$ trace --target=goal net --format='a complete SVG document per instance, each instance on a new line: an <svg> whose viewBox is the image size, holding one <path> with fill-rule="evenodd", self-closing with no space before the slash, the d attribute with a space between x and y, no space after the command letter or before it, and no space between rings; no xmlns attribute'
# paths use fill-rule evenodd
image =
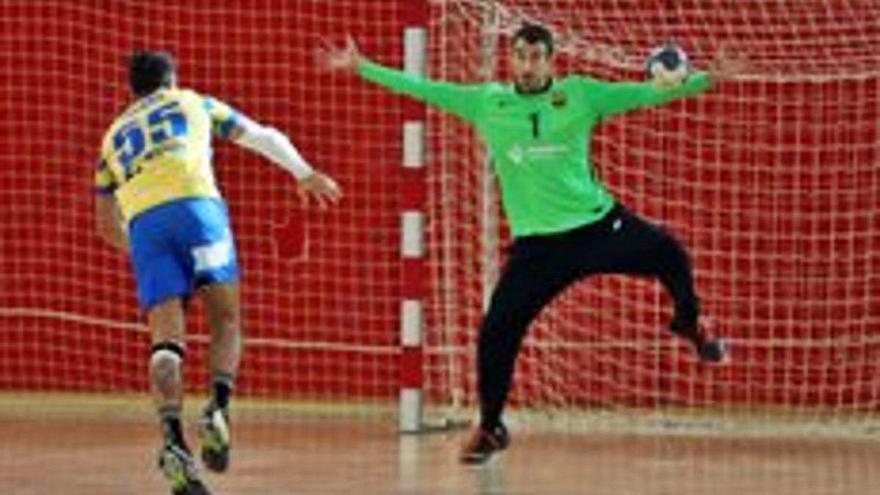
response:
<svg viewBox="0 0 880 495"><path fill-rule="evenodd" d="M204 0L153 3L85 1L0 1L0 62L17 73L0 85L0 104L6 116L0 162L0 391L95 392L111 395L148 392L146 366L151 342L135 299L134 282L127 258L99 241L93 225L92 175L103 132L130 101L125 63L133 49L169 50L178 59L181 84L222 100L260 121L286 132L306 159L338 180L346 193L343 203L326 211L300 207L293 178L269 162L229 144L216 142L214 160L219 182L229 203L242 269L245 349L237 393L238 398L317 405L319 414L337 411L365 412L396 399L398 384L398 312L400 294L399 217L401 100L354 78L321 71L315 54L325 40L340 45L346 32L357 37L363 51L390 65L401 65L404 2L248 1L227 3ZM208 331L196 299L188 312L186 376L188 393L206 392Z"/></svg>
<svg viewBox="0 0 880 495"><path fill-rule="evenodd" d="M404 286L415 277L401 260L401 215L413 176L402 169L403 126L412 104L364 81L320 71L314 57L322 38L340 45L349 32L371 58L386 65L403 66L404 29L420 17L428 31L427 74L457 82L507 78L507 37L524 19L545 23L558 35L560 73L583 72L607 79L641 79L643 59L652 46L671 40L682 46L699 67L722 51L747 59L747 70L708 95L612 119L598 130L591 150L602 177L619 199L638 213L669 226L691 250L704 309L732 344L732 364L718 369L696 365L688 348L665 333L670 302L654 283L609 276L576 285L545 311L531 330L519 363L511 405L519 421L575 427L582 419L677 425L719 425L743 418L765 424L784 416L792 426L875 425L880 403L880 6L859 0L789 1L459 0L392 1L263 0L178 2L0 1L0 63L13 71L0 86L4 122L0 155L0 392L78 392L146 395L149 336L137 308L128 260L97 240L92 224L92 168L102 133L128 102L124 61L133 48L167 49L178 57L182 84L218 98L289 134L306 158L338 179L345 191L343 203L327 211L300 207L293 180L258 156L218 143L214 163L230 207L242 265L246 348L236 397L261 403L314 405L317 414L394 414L403 375L400 330ZM470 417L476 404L474 346L480 315L509 241L484 148L472 131L451 117L427 111L425 241L424 397L433 417ZM208 331L194 301L188 325L187 391L205 391Z"/></svg>
<svg viewBox="0 0 880 495"><path fill-rule="evenodd" d="M691 251L704 312L732 346L732 363L722 368L697 365L688 347L665 331L671 303L657 283L607 276L576 285L545 310L530 330L519 361L511 401L519 421L566 427L625 423L630 426L719 429L734 425L759 430L854 425L860 430L877 422L880 402L880 80L880 6L859 0L729 2L717 0L674 2L556 0L462 1L437 2L432 17L431 76L462 81L505 78L509 35L524 22L540 22L554 29L559 47L558 73L583 72L608 80L643 79L644 59L651 48L670 40L683 47L697 67L705 67L722 52L748 64L735 79L700 97L611 119L596 132L592 150L598 172L617 197L635 211L672 229ZM508 236L498 210L484 149L460 124L438 113L430 114L435 150L431 171L433 297L431 301L429 395L443 414L469 413L476 400L474 354L476 334L486 294L501 263Z"/></svg>

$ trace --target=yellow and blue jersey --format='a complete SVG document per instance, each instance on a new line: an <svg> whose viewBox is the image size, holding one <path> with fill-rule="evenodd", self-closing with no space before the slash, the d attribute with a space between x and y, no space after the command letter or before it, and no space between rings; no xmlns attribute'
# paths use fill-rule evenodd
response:
<svg viewBox="0 0 880 495"><path fill-rule="evenodd" d="M187 198L221 198L211 163L212 153L211 136L228 137L239 117L237 112L222 102L186 89L169 88L159 90L135 102L115 120L104 137L95 178L95 185L99 194L114 194L126 221L152 208L174 201Z"/></svg>

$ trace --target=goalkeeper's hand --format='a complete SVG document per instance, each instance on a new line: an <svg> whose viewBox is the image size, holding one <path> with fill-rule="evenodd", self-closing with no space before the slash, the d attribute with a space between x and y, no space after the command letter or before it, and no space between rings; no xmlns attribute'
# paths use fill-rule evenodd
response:
<svg viewBox="0 0 880 495"><path fill-rule="evenodd" d="M327 69L333 71L342 71L352 73L356 73L357 69L362 57L353 38L350 35L346 37L346 44L344 48L340 48L333 45L328 42L324 41L324 47L320 49L318 54L319 62Z"/></svg>
<svg viewBox="0 0 880 495"><path fill-rule="evenodd" d="M721 82L729 80L748 69L748 63L744 58L730 55L723 45L718 51L714 59L709 65L707 71L713 82Z"/></svg>
<svg viewBox="0 0 880 495"><path fill-rule="evenodd" d="M303 203L307 205L313 199L321 209L326 209L329 204L334 204L338 202L342 195L340 188L332 178L316 170L310 175L302 179L298 183L298 193Z"/></svg>
<svg viewBox="0 0 880 495"><path fill-rule="evenodd" d="M677 88L683 84L689 72L671 71L665 70L656 71L652 79L652 83L658 88L664 90L669 90Z"/></svg>

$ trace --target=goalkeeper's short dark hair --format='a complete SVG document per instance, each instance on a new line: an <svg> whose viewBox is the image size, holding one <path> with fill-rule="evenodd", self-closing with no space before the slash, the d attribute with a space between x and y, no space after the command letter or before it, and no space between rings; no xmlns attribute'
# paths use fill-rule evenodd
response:
<svg viewBox="0 0 880 495"><path fill-rule="evenodd" d="M524 23L514 34L511 41L514 45L518 40L522 39L530 44L543 43L547 50L547 55L553 54L554 50L554 45L553 36L550 30L543 25L530 23Z"/></svg>
<svg viewBox="0 0 880 495"><path fill-rule="evenodd" d="M162 51L135 51L129 59L129 78L130 88L136 96L145 96L155 91L161 87L168 87L172 84L176 70L176 66L173 58L169 53Z"/></svg>

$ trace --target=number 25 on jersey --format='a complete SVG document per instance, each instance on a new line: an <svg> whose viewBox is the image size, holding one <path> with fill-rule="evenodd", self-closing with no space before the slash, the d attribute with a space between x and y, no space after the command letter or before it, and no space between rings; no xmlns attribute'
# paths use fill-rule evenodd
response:
<svg viewBox="0 0 880 495"><path fill-rule="evenodd" d="M188 130L187 120L177 101L172 101L153 110L147 114L147 124L146 128L136 120L132 120L123 125L113 136L113 145L119 161L125 172L127 180L139 173L139 166L135 163L146 154L170 138L185 135Z"/></svg>

